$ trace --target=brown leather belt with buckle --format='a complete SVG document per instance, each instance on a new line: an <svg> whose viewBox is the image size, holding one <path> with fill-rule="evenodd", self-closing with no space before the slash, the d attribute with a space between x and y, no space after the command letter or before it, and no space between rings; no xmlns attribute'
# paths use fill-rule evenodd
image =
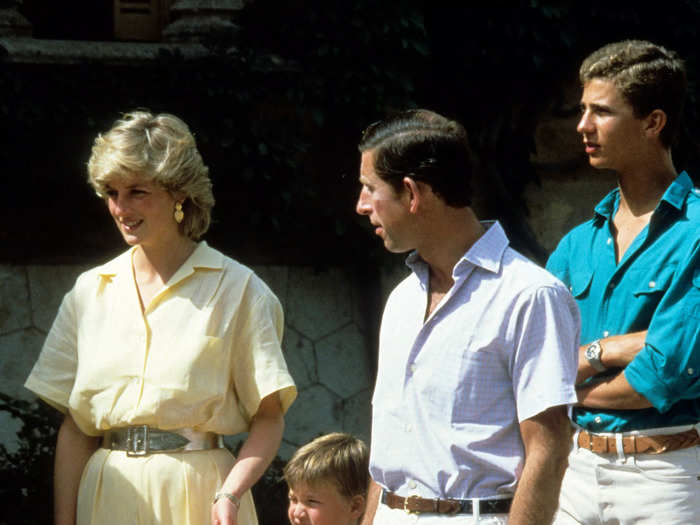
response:
<svg viewBox="0 0 700 525"><path fill-rule="evenodd" d="M216 433L196 431L192 429L182 429L166 431L146 425L114 428L106 431L102 440L102 448L126 451L127 456L144 456L154 453L162 453L182 451L206 450L224 447L222 437Z"/></svg>
<svg viewBox="0 0 700 525"><path fill-rule="evenodd" d="M381 500L384 504L393 509L401 509L408 513L413 513L420 514L424 513L445 514L473 514L474 509L473 500L444 499L431 499L414 496L402 497L390 492L383 491ZM505 514L509 512L512 501L512 497L507 499L482 499L478 500L479 512L482 514Z"/></svg>
<svg viewBox="0 0 700 525"><path fill-rule="evenodd" d="M641 453L652 454L659 454L670 451L692 447L700 444L700 435L694 428L687 431L668 435L657 435L643 436L639 435L623 436L622 441L623 452L627 454ZM577 442L578 446L598 454L607 453L617 453L617 446L615 436L600 435L581 430Z"/></svg>

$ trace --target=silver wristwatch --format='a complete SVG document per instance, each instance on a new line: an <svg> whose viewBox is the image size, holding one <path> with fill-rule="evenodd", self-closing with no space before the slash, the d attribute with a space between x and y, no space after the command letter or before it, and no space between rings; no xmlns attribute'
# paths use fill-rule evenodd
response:
<svg viewBox="0 0 700 525"><path fill-rule="evenodd" d="M602 348L600 344L600 340L595 340L586 348L585 352L585 356L587 360L592 367L599 372L602 372L606 370L606 368L602 363L600 358L601 356Z"/></svg>

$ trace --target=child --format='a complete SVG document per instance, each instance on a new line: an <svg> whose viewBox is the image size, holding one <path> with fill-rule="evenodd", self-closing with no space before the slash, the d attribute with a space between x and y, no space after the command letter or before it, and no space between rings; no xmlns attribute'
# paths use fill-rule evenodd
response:
<svg viewBox="0 0 700 525"><path fill-rule="evenodd" d="M363 441L344 433L332 433L317 438L297 450L284 469L284 476L289 488L289 500L288 517L292 525L357 525L364 511L369 480L368 466L369 456L367 447Z"/></svg>

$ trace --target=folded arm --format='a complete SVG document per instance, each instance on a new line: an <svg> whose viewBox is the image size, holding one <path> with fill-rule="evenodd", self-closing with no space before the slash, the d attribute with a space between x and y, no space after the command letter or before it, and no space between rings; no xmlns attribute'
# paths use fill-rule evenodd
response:
<svg viewBox="0 0 700 525"><path fill-rule="evenodd" d="M646 330L632 333L612 336L600 340L601 352L600 358L603 365L607 368L623 368L632 361L639 351L644 347L647 332ZM577 384L599 373L596 369L591 366L585 356L585 352L589 345L588 343L579 347L579 355L577 379Z"/></svg>
<svg viewBox="0 0 700 525"><path fill-rule="evenodd" d="M646 397L639 393L630 385L623 372L618 375L608 379L583 385L578 385L577 390L578 404L590 408L613 409L640 409L652 407L652 405Z"/></svg>

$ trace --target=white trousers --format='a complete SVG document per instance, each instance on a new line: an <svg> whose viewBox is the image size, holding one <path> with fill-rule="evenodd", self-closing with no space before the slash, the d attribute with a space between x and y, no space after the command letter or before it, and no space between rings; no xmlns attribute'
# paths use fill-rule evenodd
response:
<svg viewBox="0 0 700 525"><path fill-rule="evenodd" d="M569 458L569 466L564 477L557 514L554 521L555 525L700 525L700 446L657 454L596 454L588 450L579 448L575 443Z"/></svg>
<svg viewBox="0 0 700 525"><path fill-rule="evenodd" d="M487 514L476 517L472 515L462 514L453 515L423 514L409 514L400 509L392 509L381 502L378 507L373 521L373 525L411 525L415 524L424 525L470 525L474 524L485 525L503 525L507 524L508 520L507 514Z"/></svg>

